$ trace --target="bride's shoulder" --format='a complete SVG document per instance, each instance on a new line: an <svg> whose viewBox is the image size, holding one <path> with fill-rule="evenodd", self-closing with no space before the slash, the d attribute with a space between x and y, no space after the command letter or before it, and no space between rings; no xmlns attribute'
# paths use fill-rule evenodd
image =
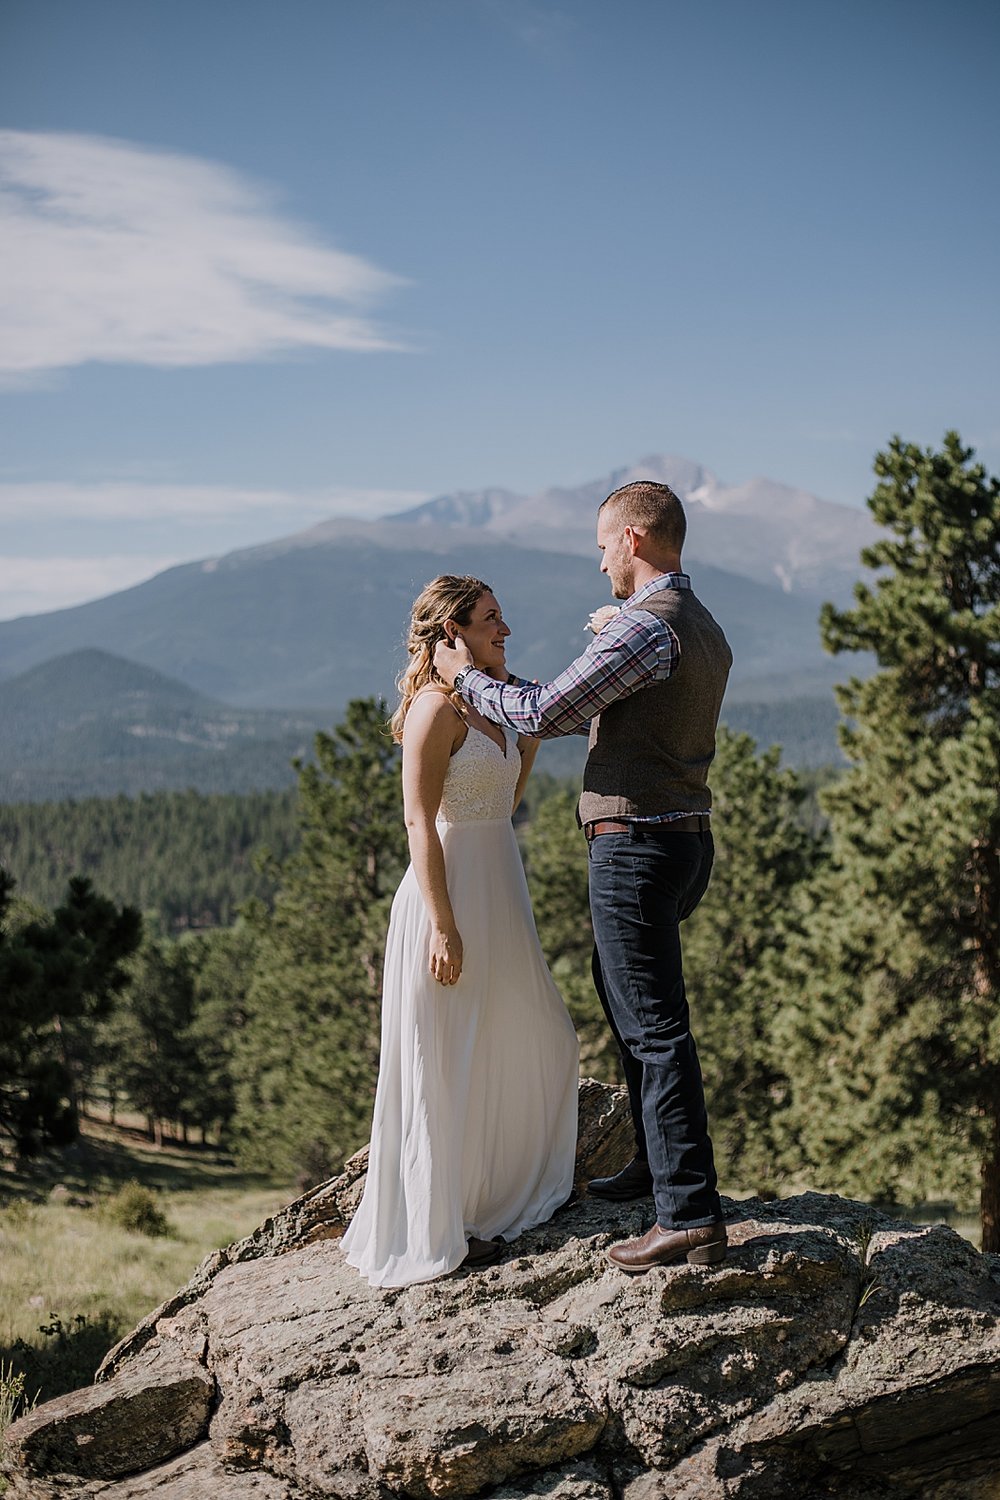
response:
<svg viewBox="0 0 1000 1500"><path fill-rule="evenodd" d="M406 723L412 727L440 732L452 729L457 737L463 738L468 729L465 719L447 690L434 684L427 684L416 693L407 712Z"/></svg>
<svg viewBox="0 0 1000 1500"><path fill-rule="evenodd" d="M442 685L427 683L420 687L411 701L410 713L418 703L424 705L424 711L440 712L444 707L458 717L463 717L451 693Z"/></svg>

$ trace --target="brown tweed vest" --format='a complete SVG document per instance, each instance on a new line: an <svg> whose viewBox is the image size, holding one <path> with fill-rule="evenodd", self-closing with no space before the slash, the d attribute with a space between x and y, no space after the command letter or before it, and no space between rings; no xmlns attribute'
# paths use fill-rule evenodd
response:
<svg viewBox="0 0 1000 1500"><path fill-rule="evenodd" d="M669 588L645 598L640 607L667 623L680 641L680 660L670 679L641 689L611 705L592 721L579 812L581 823L610 818L646 817L669 812L708 813L712 803L706 776L715 753L715 735L723 696L733 657L722 629L690 589Z"/></svg>

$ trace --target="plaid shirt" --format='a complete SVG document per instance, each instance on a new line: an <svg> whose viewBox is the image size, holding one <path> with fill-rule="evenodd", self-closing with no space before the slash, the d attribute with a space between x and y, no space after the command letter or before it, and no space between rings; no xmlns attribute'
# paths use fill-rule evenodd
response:
<svg viewBox="0 0 1000 1500"><path fill-rule="evenodd" d="M610 704L648 685L668 679L677 666L681 647L673 630L664 622L640 608L644 599L667 588L691 588L686 574L668 573L651 580L627 600L618 614L604 626L584 653L548 684L529 683L519 679L515 684L502 684L477 669L469 669L462 678L460 694L489 719L530 737L545 738L588 732L590 720Z"/></svg>
<svg viewBox="0 0 1000 1500"><path fill-rule="evenodd" d="M543 739L577 733L588 733L590 720L615 701L654 683L669 679L680 659L680 644L674 631L659 618L642 609L643 600L668 588L690 589L690 578L683 573L668 573L651 580L624 602L619 613L600 630L589 648L552 681L543 685L518 679L514 684L502 684L474 667L463 675L459 693L486 717L521 734ZM662 824L687 815L683 812L667 813L629 821Z"/></svg>

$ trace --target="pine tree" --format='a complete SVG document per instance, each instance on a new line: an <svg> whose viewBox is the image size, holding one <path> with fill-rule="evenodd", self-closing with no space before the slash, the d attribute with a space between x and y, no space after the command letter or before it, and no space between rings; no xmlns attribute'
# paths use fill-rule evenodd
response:
<svg viewBox="0 0 1000 1500"><path fill-rule="evenodd" d="M533 783L529 783L532 812L522 837L534 915L540 942L554 979L568 1007L579 1036L581 1073L608 1082L623 1082L617 1049L595 992L592 977L593 930L589 910L587 845L576 821L577 792L563 786L540 799L533 795Z"/></svg>
<svg viewBox="0 0 1000 1500"><path fill-rule="evenodd" d="M147 1120L147 1130L158 1146L163 1144L165 1125L172 1122L180 1126L182 1133L194 1122L189 1098L198 1076L199 1062L190 1032L195 1010L193 967L183 945L163 938L147 938L132 964L129 983L101 1032L100 1043L104 1061L103 1072L113 1101L123 1097Z"/></svg>
<svg viewBox="0 0 1000 1500"><path fill-rule="evenodd" d="M195 1070L186 1087L186 1108L193 1124L201 1130L203 1141L212 1129L225 1140L235 1111L234 1059L248 1018L248 999L256 962L257 937L250 923L240 919L234 926L189 936L181 941L192 969L194 1011L186 1036L196 1061Z"/></svg>
<svg viewBox="0 0 1000 1500"><path fill-rule="evenodd" d="M111 900L128 903L158 915L165 931L177 932L231 923L240 906L253 897L269 901L274 892L270 878L256 863L255 850L264 843L282 859L296 846L296 792L291 790L234 795L204 795L193 791L144 793L136 797L87 798L78 801L0 805L0 858L17 880L19 895L47 908L58 904L70 875L84 874Z"/></svg>
<svg viewBox="0 0 1000 1500"><path fill-rule="evenodd" d="M711 882L698 908L682 927L685 977L704 1077L718 1167L728 1182L760 1191L773 1190L781 1176L775 1149L776 1112L783 1092L783 1068L772 1037L779 996L762 971L783 948L792 929L797 896L820 859L821 841L804 827L801 814L807 791L793 770L780 770L780 746L758 754L751 736L720 728L712 774L715 859Z"/></svg>
<svg viewBox="0 0 1000 1500"><path fill-rule="evenodd" d="M335 733L316 736L316 763L299 767L301 846L279 872L280 886L272 914L257 909L257 969L248 1000L248 1019L236 1053L236 1133L243 1158L251 1164L276 1165L306 1180L321 1180L368 1137L377 1068L382 961L390 901L407 862L398 754L387 729L385 702L354 700Z"/></svg>
<svg viewBox="0 0 1000 1500"><path fill-rule="evenodd" d="M874 460L879 482L868 504L887 534L861 555L876 579L856 587L853 610L823 609L822 632L830 651L872 651L879 669L866 680L855 678L838 694L846 723L841 740L853 767L823 798L831 824L832 862L814 890L800 941L789 950L781 1034L790 1076L788 1139L830 1186L870 1195L962 1193L978 1168L984 1249L1000 1250L1000 592L1000 481L989 477L953 432L936 453L896 439Z"/></svg>
<svg viewBox="0 0 1000 1500"><path fill-rule="evenodd" d="M80 1102L96 1062L91 1042L96 1023L109 1012L114 998L127 981L126 961L137 948L141 937L141 915L131 907L120 910L95 892L85 878L71 879L65 900L52 914L15 923L12 919L13 878L0 867L0 1135L8 1135L20 1154L30 1154L50 1143L68 1143L77 1135Z"/></svg>
<svg viewBox="0 0 1000 1500"><path fill-rule="evenodd" d="M729 1181L766 1190L780 1177L774 1146L774 1117L782 1091L782 1073L771 1030L777 1007L774 989L762 981L760 968L786 941L798 895L820 856L821 840L804 826L803 807L808 791L793 771L780 771L778 746L758 756L752 738L720 728L712 775L716 854L712 880L702 903L682 928L686 982L704 1071L718 1156ZM576 792L559 788L532 815L523 836L534 913L542 948L580 1036L582 1073L613 1082L622 1082L618 1052L595 992L591 971L593 934L588 905L587 849L575 819Z"/></svg>

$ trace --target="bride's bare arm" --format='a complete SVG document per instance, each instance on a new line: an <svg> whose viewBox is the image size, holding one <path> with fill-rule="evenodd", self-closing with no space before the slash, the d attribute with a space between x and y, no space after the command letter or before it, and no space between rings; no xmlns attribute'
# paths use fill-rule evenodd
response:
<svg viewBox="0 0 1000 1500"><path fill-rule="evenodd" d="M432 927L428 961L433 978L446 985L456 983L461 973L463 952L448 890L443 852L435 821L440 804L444 780L451 754L467 730L449 700L439 692L424 692L415 699L407 714L403 738L403 776L404 815L411 859Z"/></svg>
<svg viewBox="0 0 1000 1500"><path fill-rule="evenodd" d="M513 808L515 811L521 801L525 787L541 742L535 738L519 735L517 742L521 761L521 765L514 796Z"/></svg>

